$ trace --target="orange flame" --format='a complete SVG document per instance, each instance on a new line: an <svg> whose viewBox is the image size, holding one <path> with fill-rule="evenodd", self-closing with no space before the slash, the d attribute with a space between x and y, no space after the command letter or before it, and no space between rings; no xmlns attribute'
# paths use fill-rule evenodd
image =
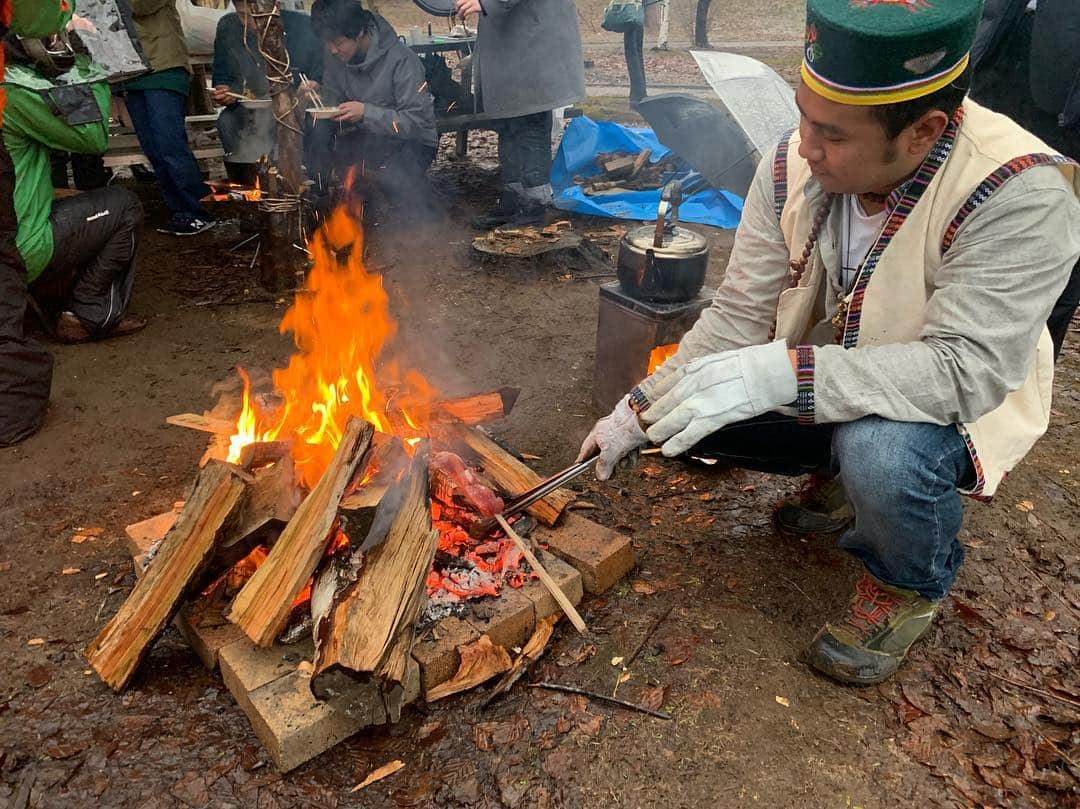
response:
<svg viewBox="0 0 1080 809"><path fill-rule="evenodd" d="M245 201L251 201L256 202L261 200L262 194L259 178L256 176L254 189L242 191Z"/></svg>
<svg viewBox="0 0 1080 809"><path fill-rule="evenodd" d="M274 412L265 412L251 399L247 375L240 371L244 384L242 410L230 446L228 460L236 462L242 447L255 441L288 440L296 466L305 485L313 487L330 462L349 416L358 416L370 422L380 432L399 435L412 445L423 435L427 414L436 392L418 371L401 372L395 362L382 360L382 354L396 332L396 323L389 313L389 299L380 276L368 272L362 262L363 234L344 206L335 210L308 244L314 262L303 290L298 292L278 327L281 333L292 332L296 349L285 368L273 371L273 386L283 405Z"/></svg>
<svg viewBox="0 0 1080 809"><path fill-rule="evenodd" d="M679 343L673 343L656 347L651 351L648 362L648 369L647 373L651 375L668 359L675 354L679 347Z"/></svg>

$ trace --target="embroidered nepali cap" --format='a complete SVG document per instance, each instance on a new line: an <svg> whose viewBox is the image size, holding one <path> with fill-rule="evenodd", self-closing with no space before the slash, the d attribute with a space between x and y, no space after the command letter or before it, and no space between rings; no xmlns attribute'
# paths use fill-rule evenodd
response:
<svg viewBox="0 0 1080 809"><path fill-rule="evenodd" d="M965 70L982 10L982 0L808 0L804 59L801 70L803 80L813 91L830 100L849 105L880 105L906 101L928 95L948 85Z"/></svg>

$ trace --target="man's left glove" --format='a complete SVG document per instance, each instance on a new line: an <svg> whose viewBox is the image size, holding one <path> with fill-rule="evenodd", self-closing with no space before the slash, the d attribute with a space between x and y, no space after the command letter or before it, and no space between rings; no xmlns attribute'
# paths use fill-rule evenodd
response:
<svg viewBox="0 0 1080 809"><path fill-rule="evenodd" d="M648 425L647 436L654 444L662 444L662 453L669 458L684 453L704 438L729 424L751 418L793 402L797 394L797 382L785 342L781 340L772 343L712 354L690 362L660 381L649 394L654 403L640 415Z"/></svg>
<svg viewBox="0 0 1080 809"><path fill-rule="evenodd" d="M618 462L649 442L646 435L639 425L638 414L631 409L628 395L618 402L611 414L597 421L581 446L577 459L579 463L599 451L595 472L598 480L608 480L612 475Z"/></svg>

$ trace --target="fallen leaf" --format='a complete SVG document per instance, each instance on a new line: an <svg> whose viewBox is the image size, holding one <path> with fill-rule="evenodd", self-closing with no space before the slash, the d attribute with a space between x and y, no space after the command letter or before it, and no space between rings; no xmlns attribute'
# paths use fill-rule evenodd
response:
<svg viewBox="0 0 1080 809"><path fill-rule="evenodd" d="M507 746L523 739L531 730L528 720L521 715L511 720L504 722L495 721L478 723L474 728L474 742L480 751L489 752Z"/></svg>
<svg viewBox="0 0 1080 809"><path fill-rule="evenodd" d="M28 641L27 646L35 646L42 645L46 642L44 638L33 638Z"/></svg>
<svg viewBox="0 0 1080 809"><path fill-rule="evenodd" d="M560 667L567 667L575 665L579 665L593 656L597 650L595 644L587 643L565 652L556 660L556 665Z"/></svg>
<svg viewBox="0 0 1080 809"><path fill-rule="evenodd" d="M10 561L0 562L0 572L6 572L12 569L13 563Z"/></svg>
<svg viewBox="0 0 1080 809"><path fill-rule="evenodd" d="M624 660L624 656L616 656L611 659L611 666L620 666Z"/></svg>
<svg viewBox="0 0 1080 809"><path fill-rule="evenodd" d="M297 664L296 672L303 678L309 678L313 675L314 667L312 661L304 660Z"/></svg>
<svg viewBox="0 0 1080 809"><path fill-rule="evenodd" d="M406 765L400 760L394 760L371 772L365 779L350 790L351 794L366 787L395 773Z"/></svg>
<svg viewBox="0 0 1080 809"><path fill-rule="evenodd" d="M83 675L85 676L89 676L93 673L91 669L87 669L83 671Z"/></svg>
<svg viewBox="0 0 1080 809"><path fill-rule="evenodd" d="M1046 611L1043 616L1043 620L1047 622L1053 621L1057 617L1057 613L1052 609Z"/></svg>
<svg viewBox="0 0 1080 809"><path fill-rule="evenodd" d="M786 708L790 708L790 700L784 697L778 695L774 697L774 698L777 703Z"/></svg>
<svg viewBox="0 0 1080 809"><path fill-rule="evenodd" d="M663 704L664 700L666 696L667 688L663 686L658 686L654 687L649 687L644 689L639 703L644 707L654 710L659 710Z"/></svg>
<svg viewBox="0 0 1080 809"><path fill-rule="evenodd" d="M27 683L34 688L40 688L51 681L53 672L50 666L37 666L28 670L26 676Z"/></svg>
<svg viewBox="0 0 1080 809"><path fill-rule="evenodd" d="M458 670L451 679L429 690L426 696L427 702L433 702L443 698L472 688L511 668L512 664L507 650L501 646L494 645L489 637L485 634L475 641L458 647L461 660Z"/></svg>
<svg viewBox="0 0 1080 809"><path fill-rule="evenodd" d="M102 535L105 530L101 527L77 527L73 530L78 534L88 537L98 537Z"/></svg>
<svg viewBox="0 0 1080 809"><path fill-rule="evenodd" d="M1018 502L1016 507L1020 510L1024 512L1030 512L1034 510L1034 503L1030 500L1023 500Z"/></svg>
<svg viewBox="0 0 1080 809"><path fill-rule="evenodd" d="M713 498L713 494L710 492L705 492L698 496L699 501L706 502L710 502Z"/></svg>
<svg viewBox="0 0 1080 809"><path fill-rule="evenodd" d="M654 594L658 591L656 587L649 583L643 580L634 580L631 585L633 591L643 595L650 595Z"/></svg>
<svg viewBox="0 0 1080 809"><path fill-rule="evenodd" d="M617 679L617 684L621 684L626 682L630 680L632 676L629 671L623 671Z"/></svg>
<svg viewBox="0 0 1080 809"><path fill-rule="evenodd" d="M596 715L580 721L577 726L580 731L591 737L597 736L600 732L602 721L602 716Z"/></svg>
<svg viewBox="0 0 1080 809"><path fill-rule="evenodd" d="M62 575L67 575L80 573L82 569L75 567L65 567L62 571Z"/></svg>

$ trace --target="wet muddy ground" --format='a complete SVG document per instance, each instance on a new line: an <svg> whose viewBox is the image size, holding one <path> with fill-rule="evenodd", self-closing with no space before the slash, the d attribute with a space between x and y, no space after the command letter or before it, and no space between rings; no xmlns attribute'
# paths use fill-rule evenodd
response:
<svg viewBox="0 0 1080 809"><path fill-rule="evenodd" d="M124 525L165 510L186 494L205 436L163 424L167 415L210 407L212 386L241 366L269 368L286 360L290 342L275 330L288 301L257 290L248 247L229 252L244 237L235 221L192 240L171 240L147 230L134 306L151 320L146 331L126 339L73 347L52 345L56 358L52 407L43 431L15 448L0 450L0 803L22 807L703 807L1080 806L1080 482L1080 337L1074 329L1059 368L1051 430L989 505L969 503L963 536L968 561L937 623L896 678L881 688L854 690L821 679L798 660L805 643L844 603L858 570L829 537L793 539L774 532L770 512L799 482L739 471L691 468L651 456L609 484L577 483L589 517L632 536L640 566L615 590L582 604L592 634L584 640L563 623L530 680L547 679L611 694L621 671L610 662L640 650L617 695L669 711L672 722L522 686L482 711L483 690L409 710L399 726L359 734L287 775L276 773L218 675L206 671L172 628L161 638L129 689L117 696L88 673L81 651L134 584L122 536ZM511 384L523 388L515 411L492 429L550 473L568 463L595 417L590 404L599 276L594 271L483 262L471 251L467 220L489 200L495 186L490 137L478 136L467 166L440 159L433 182L446 218L413 228L383 222L369 231L372 264L384 273L400 328L400 350L447 395ZM354 795L348 789L393 758L406 762L401 772ZM718 281L732 240L731 232L713 232L710 283ZM151 188L142 188L153 226L165 218ZM80 528L103 528L101 535L73 543Z"/></svg>

